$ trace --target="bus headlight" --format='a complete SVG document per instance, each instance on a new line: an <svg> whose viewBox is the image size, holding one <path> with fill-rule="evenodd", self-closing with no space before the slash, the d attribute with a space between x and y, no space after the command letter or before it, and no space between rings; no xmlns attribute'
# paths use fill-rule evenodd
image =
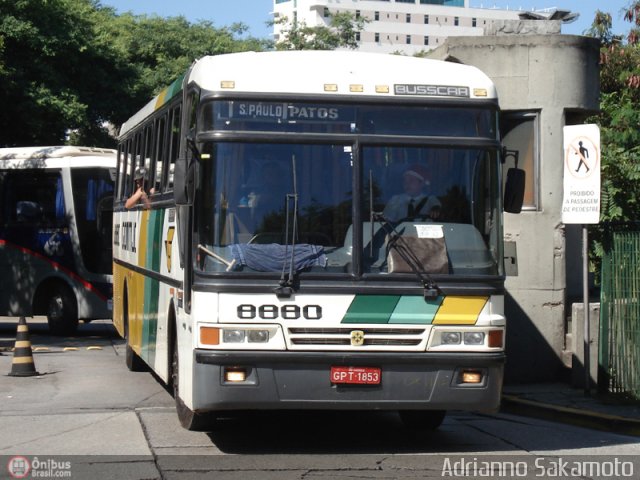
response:
<svg viewBox="0 0 640 480"><path fill-rule="evenodd" d="M442 332L441 337L441 343L444 345L457 345L461 343L461 333L459 332Z"/></svg>
<svg viewBox="0 0 640 480"><path fill-rule="evenodd" d="M485 334L484 332L464 332L464 345L484 345Z"/></svg>
<svg viewBox="0 0 640 480"><path fill-rule="evenodd" d="M244 343L246 335L245 330L233 329L235 330L224 329L223 332L223 343Z"/></svg>
<svg viewBox="0 0 640 480"><path fill-rule="evenodd" d="M249 330L248 333L248 343L267 343L269 340L269 330Z"/></svg>

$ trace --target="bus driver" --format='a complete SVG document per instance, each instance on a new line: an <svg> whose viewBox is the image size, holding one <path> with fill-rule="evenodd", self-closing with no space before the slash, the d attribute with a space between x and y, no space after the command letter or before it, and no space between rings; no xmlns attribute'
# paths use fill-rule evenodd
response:
<svg viewBox="0 0 640 480"><path fill-rule="evenodd" d="M404 193L395 195L390 199L385 208L383 214L385 219L392 222L398 222L404 220L426 219L437 220L440 216L441 205L437 197L428 195L423 192L423 188L429 185L429 175L427 170L423 165L415 164L409 167L403 174L403 187Z"/></svg>

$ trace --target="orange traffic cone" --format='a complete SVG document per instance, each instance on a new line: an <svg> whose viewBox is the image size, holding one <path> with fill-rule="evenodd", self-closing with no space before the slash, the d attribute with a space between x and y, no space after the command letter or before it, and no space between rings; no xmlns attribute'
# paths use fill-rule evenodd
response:
<svg viewBox="0 0 640 480"><path fill-rule="evenodd" d="M32 348L29 336L28 326L25 317L20 317L17 329L16 339L12 364L12 369L8 376L25 377L39 375L35 368L32 352Z"/></svg>

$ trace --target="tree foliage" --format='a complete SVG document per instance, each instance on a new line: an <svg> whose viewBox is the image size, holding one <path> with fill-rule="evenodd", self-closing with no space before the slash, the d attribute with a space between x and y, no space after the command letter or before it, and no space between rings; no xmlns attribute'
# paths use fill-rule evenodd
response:
<svg viewBox="0 0 640 480"><path fill-rule="evenodd" d="M625 19L633 24L626 40L611 33L611 15L598 11L591 29L586 33L601 39L600 65L601 97L600 113L593 120L600 126L601 132L602 190L602 220L617 221L640 220L640 158L640 87L640 45L637 33L639 22L640 2L635 1L626 10Z"/></svg>
<svg viewBox="0 0 640 480"><path fill-rule="evenodd" d="M281 34L283 38L275 45L277 50L334 50L338 48L345 48L356 49L358 45L358 36L369 20L361 16L357 17L349 12L330 13L330 26L309 26L304 22L293 21L290 25L287 17L282 17L274 23L282 26Z"/></svg>
<svg viewBox="0 0 640 480"><path fill-rule="evenodd" d="M633 1L625 11L625 20L633 24L626 38L611 33L611 15L598 10L591 28L585 34L596 37L601 40L600 65L601 100L599 114L588 121L599 124L601 135L601 172L602 178L601 201L601 219L605 222L615 222L640 221L640 128L640 40L638 30L640 23L640 1ZM598 258L602 253L603 230L601 226L593 229L594 245L594 254Z"/></svg>
<svg viewBox="0 0 640 480"><path fill-rule="evenodd" d="M243 24L235 24L230 27L216 28L208 20L190 24L184 17L166 18L116 14L114 9L101 6L98 0L0 0L0 103L3 107L3 114L0 118L0 146L60 144L73 132L71 142L103 146L114 144L105 127L108 123L118 125L148 101L150 97L172 81L200 56L247 50L261 50L270 46L269 42L252 38L240 38L247 30Z"/></svg>

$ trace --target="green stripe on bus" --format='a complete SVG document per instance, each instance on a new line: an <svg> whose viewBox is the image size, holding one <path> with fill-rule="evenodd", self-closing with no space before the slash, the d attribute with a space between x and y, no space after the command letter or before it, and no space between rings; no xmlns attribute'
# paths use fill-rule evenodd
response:
<svg viewBox="0 0 640 480"><path fill-rule="evenodd" d="M154 365L156 345L160 286L159 281L146 276L144 291L144 315L143 338L143 356L150 365ZM147 238L145 267L155 272L160 272L161 254L162 227L164 218L164 210L155 210L150 212L149 216L149 220L146 226L147 230L146 240Z"/></svg>
<svg viewBox="0 0 640 480"><path fill-rule="evenodd" d="M433 300L427 300L421 296L402 296L399 301L389 321L390 324L431 324L444 298L442 295Z"/></svg>
<svg viewBox="0 0 640 480"><path fill-rule="evenodd" d="M343 324L356 323L383 324L387 324L401 296L393 295L356 295L342 321Z"/></svg>

